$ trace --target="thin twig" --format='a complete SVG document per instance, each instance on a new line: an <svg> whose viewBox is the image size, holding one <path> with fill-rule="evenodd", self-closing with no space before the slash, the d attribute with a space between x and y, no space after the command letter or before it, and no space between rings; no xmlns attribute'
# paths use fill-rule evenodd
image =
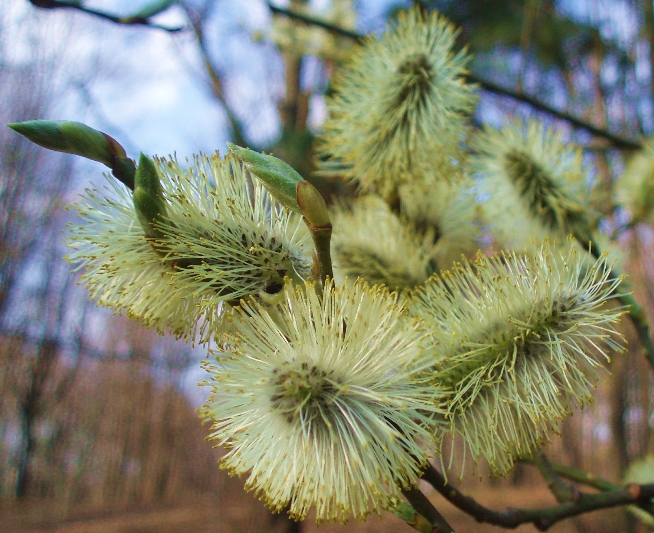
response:
<svg viewBox="0 0 654 533"><path fill-rule="evenodd" d="M591 473L587 473L578 468L565 465L551 461L550 460L550 465L556 474L565 478L597 489L601 491L611 491L620 489L621 485L613 483L598 477ZM519 461L527 464L534 464L531 458L523 457Z"/></svg>
<svg viewBox="0 0 654 533"><path fill-rule="evenodd" d="M574 501L578 499L580 494L579 490L574 486L563 481L554 468L545 454L540 450L531 455L530 463L538 469L548 486L548 487L559 503Z"/></svg>
<svg viewBox="0 0 654 533"><path fill-rule="evenodd" d="M561 520L589 512L619 506L633 504L640 505L647 504L654 495L654 484L642 485L632 484L610 491L595 494L579 493L578 499L548 508L532 510L508 508L501 511L494 511L483 506L448 483L442 474L430 464L423 474L422 479L428 482L442 495L455 506L475 518L478 522L487 523L510 529L515 528L522 524L531 523L539 530L545 531Z"/></svg>
<svg viewBox="0 0 654 533"><path fill-rule="evenodd" d="M303 22L307 24L323 28L331 33L343 36L358 41L363 40L366 36L354 31L338 27L322 20L307 15L283 8L278 7L269 2L268 1L268 6L271 12L277 14L285 16L291 19Z"/></svg>
<svg viewBox="0 0 654 533"><path fill-rule="evenodd" d="M181 31L185 29L183 26L177 27L169 27L150 22L149 18L137 17L123 17L84 6L79 3L68 0L28 0L31 4L38 8L53 9L63 8L77 10L113 23L121 25L138 25L158 29L172 33Z"/></svg>
<svg viewBox="0 0 654 533"><path fill-rule="evenodd" d="M210 79L210 87L213 95L222 105L230 125L233 142L238 145L243 146L250 144L245 140L242 128L239 121L224 96L222 80L209 55L206 42L203 26L203 18L199 16L195 16L183 2L179 3L185 12L194 32L206 71Z"/></svg>
<svg viewBox="0 0 654 533"><path fill-rule="evenodd" d="M589 486L604 492L619 490L622 486L598 477L591 473L587 473L578 468L550 461L549 464L556 474L569 480ZM641 508L654 516L654 504L651 500L637 505ZM531 458L521 458L520 461L529 464L533 464Z"/></svg>
<svg viewBox="0 0 654 533"><path fill-rule="evenodd" d="M503 87L476 74L469 73L465 76L470 82L478 84L485 90L515 99L570 123L575 126L586 130L599 137L603 137L618 147L626 149L638 149L642 148L641 142L623 137L570 114L557 109L531 96ZM333 25L320 19L275 6L268 2L268 6L273 13L286 16L292 19L322 28L332 33L358 41L364 40L365 35Z"/></svg>
<svg viewBox="0 0 654 533"><path fill-rule="evenodd" d="M328 278L334 279L333 269L331 255L331 248L330 246L332 234L332 225L320 226L313 226L304 218L306 224L309 229L315 248L315 252L314 261L317 261L316 266L319 271L319 275L323 288Z"/></svg>
<svg viewBox="0 0 654 533"><path fill-rule="evenodd" d="M479 84L484 90L509 97L527 104L533 107L566 121L579 128L584 129L597 136L602 137L612 142L615 146L626 149L636 150L642 148L642 144L640 141L629 139L611 132L563 111L557 109L531 96L511 90L479 76L473 73L469 73L466 78L472 82Z"/></svg>

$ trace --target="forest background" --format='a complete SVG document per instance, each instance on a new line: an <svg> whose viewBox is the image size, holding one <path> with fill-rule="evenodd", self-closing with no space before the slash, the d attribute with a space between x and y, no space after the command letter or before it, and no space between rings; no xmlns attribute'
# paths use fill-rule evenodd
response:
<svg viewBox="0 0 654 533"><path fill-rule="evenodd" d="M101 166L39 149L0 127L0 510L8 531L92 531L245 531L313 529L312 523L297 526L270 514L215 465L221 450L213 450L193 409L203 400L199 363L204 353L93 305L62 258L61 231L71 215L63 209L85 187L101 181ZM130 153L177 154L180 160L200 151L226 151L226 140L275 153L312 180L312 141L326 115L325 98L334 71L354 40L287 17L284 9L319 18L354 33L380 32L396 10L411 2L326 0L311 2L299 0L269 4L261 0L184 0L146 21L102 17L136 13L134 1L83 2L94 14L53 1L10 0L0 3L0 123L59 118L82 121L117 138ZM584 147L598 206L611 199L614 180L643 138L654 133L654 19L651 0L513 1L422 2L441 11L463 29L458 40L474 54L470 77L480 83L480 100L473 122L500 126L508 115L539 118ZM654 451L654 375L640 351L636 334L624 326L631 350L611 363L612 378L599 388L595 405L569 418L547 448L550 457L619 483L628 464ZM461 482L461 488L496 508L555 502L532 467L520 463L507 479L491 479L483 468ZM637 299L654 321L654 237L650 227L636 226L618 235ZM623 508L572 519L554 527L554 531L645 531ZM351 193L345 183L313 180L325 195ZM368 524L322 527L323 531L382 529L373 518ZM624 214L617 212L605 231L619 227ZM388 519L383 527L410 529ZM474 531L495 531L472 524Z"/></svg>

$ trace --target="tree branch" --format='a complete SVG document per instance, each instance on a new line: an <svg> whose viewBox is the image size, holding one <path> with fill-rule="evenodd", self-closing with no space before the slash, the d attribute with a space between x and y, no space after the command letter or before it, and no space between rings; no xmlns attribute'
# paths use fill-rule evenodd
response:
<svg viewBox="0 0 654 533"><path fill-rule="evenodd" d="M578 499L554 507L532 510L508 508L501 511L495 511L487 508L478 503L472 498L463 494L448 483L442 474L431 465L428 466L421 478L430 483L438 492L459 509L472 516L479 522L492 524L509 529L515 528L522 524L531 523L539 530L545 531L561 520L592 511L630 504L643 505L648 504L650 499L654 496L654 484L641 485L633 484L613 490L596 494L579 493Z"/></svg>
<svg viewBox="0 0 654 533"><path fill-rule="evenodd" d="M207 73L210 79L210 87L213 95L222 105L230 125L233 142L241 146L247 146L250 144L245 140L243 130L239 121L224 96L222 80L209 55L206 42L204 31L202 24L204 17L200 16L195 16L183 2L179 3L185 12L195 34L201 56Z"/></svg>
<svg viewBox="0 0 654 533"><path fill-rule="evenodd" d="M467 77L469 81L479 84L484 90L512 98L512 99L520 101L560 119L564 120L579 128L584 129L597 136L608 140L615 146L625 149L635 150L643 148L640 141L627 138L611 132L592 123L583 120L569 113L557 109L549 105L534 97L501 86L493 82L483 78L473 73L469 73Z"/></svg>
<svg viewBox="0 0 654 533"><path fill-rule="evenodd" d="M484 79L473 73L469 73L467 77L469 81L479 84L483 89L494 93L503 95L522 102L558 118L566 121L579 128L584 129L597 136L607 139L614 145L621 148L635 150L643 148L640 141L629 139L611 132L563 111L557 109L533 97L527 95L521 92L517 92L499 85L491 81Z"/></svg>
<svg viewBox="0 0 654 533"><path fill-rule="evenodd" d="M607 139L614 145L621 148L634 150L642 148L642 142L623 137L570 114L557 109L531 96L501 86L491 81L485 79L474 73L468 73L466 77L471 82L480 85L484 90L503 95L522 102L572 124L574 126L586 130L599 137ZM358 41L364 40L365 35L330 24L322 20L286 9L275 6L268 2L269 9L274 13L302 22L322 28L332 33Z"/></svg>
<svg viewBox="0 0 654 533"><path fill-rule="evenodd" d="M555 473L560 476L575 482L583 484L604 492L619 490L622 486L598 477L591 473L587 473L578 468L554 462L549 462L550 466ZM654 504L651 500L637 505L641 508L654 516ZM529 464L533 464L531 458L521 458L520 461Z"/></svg>
<svg viewBox="0 0 654 533"><path fill-rule="evenodd" d="M122 17L102 11L86 7L77 2L70 0L27 0L36 7L46 9L53 9L64 8L77 10L113 23L121 25L139 25L162 30L172 33L181 31L185 29L184 27L169 27L150 22L149 18L139 17Z"/></svg>
<svg viewBox="0 0 654 533"><path fill-rule="evenodd" d="M275 6L269 1L267 4L272 13L277 14L311 25L323 28L331 33L339 35L358 41L363 40L366 36L354 31L338 27L322 20L300 13L287 9Z"/></svg>

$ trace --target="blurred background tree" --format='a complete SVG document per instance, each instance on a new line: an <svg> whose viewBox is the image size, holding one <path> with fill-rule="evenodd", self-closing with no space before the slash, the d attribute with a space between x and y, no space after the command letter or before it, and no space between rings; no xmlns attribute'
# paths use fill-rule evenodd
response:
<svg viewBox="0 0 654 533"><path fill-rule="evenodd" d="M74 516L82 503L95 509L163 502L173 506L208 494L207 507L258 509L234 525L238 530L287 529L285 522L272 523L254 501L216 470L216 459L192 411L198 397L188 392L200 353L169 338L152 335L129 321L91 306L63 261L59 233L68 215L60 207L88 180L80 174L99 171L96 167L37 149L5 129L0 132L0 346L0 470L0 492L18 527L38 524L39 508L47 509L51 522ZM0 116L5 122L64 116L93 123L121 140L132 152L180 149L181 155L224 148L225 139L276 154L318 185L327 197L349 191L345 183L314 178L313 140L323 118L332 74L362 33L382 30L386 21L412 2L290 0L286 2L194 0L159 2L71 2L55 0L13 0L0 6ZM651 226L632 226L613 202L613 182L642 138L654 132L654 17L650 1L421 1L423 9L438 9L462 29L458 43L474 52L470 78L480 84L480 100L473 122L499 126L510 115L538 118L565 132L566 139L584 146L586 162L593 164L593 200L602 217L601 227L620 241L637 299L654 320L654 277ZM596 405L568 419L547 450L552 458L618 482L628 464L654 450L654 375L641 354L637 335L626 326L630 349L628 355L611 363L612 379L598 390ZM548 495L536 472L528 465L518 465L508 480L465 478L462 487L503 508L509 496L546 501ZM642 527L620 509L570 520L557 531L635 531ZM195 509L194 517L207 516L206 531L227 531L228 514L203 513ZM161 102L166 111L157 119L152 102ZM37 499L26 507L15 502ZM321 21L344 31L321 27Z"/></svg>

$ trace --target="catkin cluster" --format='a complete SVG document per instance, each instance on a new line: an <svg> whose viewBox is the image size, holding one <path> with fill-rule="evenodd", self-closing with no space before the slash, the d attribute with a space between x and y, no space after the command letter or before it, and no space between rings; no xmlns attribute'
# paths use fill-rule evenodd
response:
<svg viewBox="0 0 654 533"><path fill-rule="evenodd" d="M331 252L337 281L318 275L326 260L314 232L330 232L329 216L322 212L313 224L297 191L303 184L299 175L286 176L280 161L257 154L257 166L244 166L237 157L199 156L184 167L173 160L157 159L142 187L134 192L111 178L102 190L87 190L76 207L81 222L70 227L69 257L95 300L159 330L215 345L206 364L211 392L200 414L211 423L211 439L229 448L221 463L232 473L246 476L246 486L277 512L287 508L292 518L303 519L313 506L318 521L343 522L394 507L403 490L415 487L428 460L441 455L443 437L458 434L465 448L440 461L448 469L462 457L487 461L495 474L507 474L517 457L535 452L573 408L589 403L604 361L622 348L615 327L623 310L610 302L619 285L605 254L594 260L586 253L596 217L586 200L588 181L579 150L538 122L515 119L499 129L472 130L476 88L465 80L468 52L452 50L457 32L442 16L414 9L400 15L387 31L356 46L340 67L328 105L329 114L318 140L318 165L323 175L343 177L357 184L364 197L338 203L330 210L333 229ZM637 222L651 216L631 191L647 189L644 178L652 151L636 158L621 184L621 197ZM477 250L492 244L506 249L490 258ZM255 167L268 176L260 183Z"/></svg>

